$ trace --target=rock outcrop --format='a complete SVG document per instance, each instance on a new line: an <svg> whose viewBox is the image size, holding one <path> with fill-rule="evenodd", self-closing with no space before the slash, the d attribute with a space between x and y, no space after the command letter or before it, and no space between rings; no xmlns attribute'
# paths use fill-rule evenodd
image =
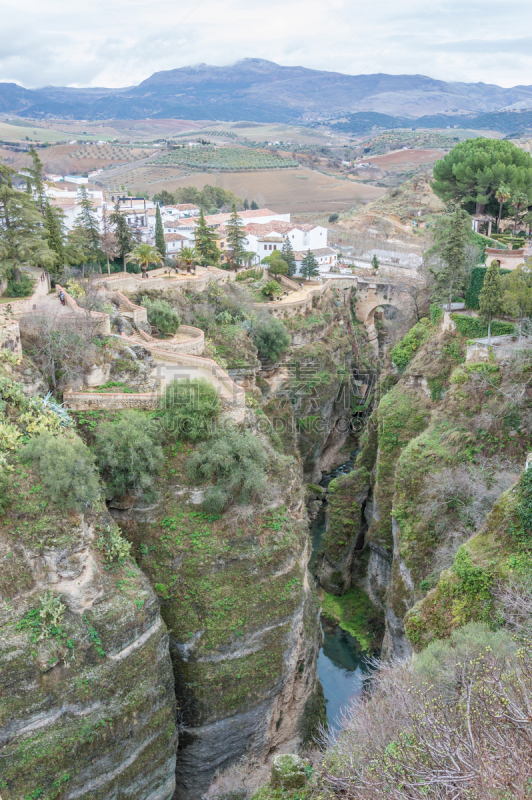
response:
<svg viewBox="0 0 532 800"><path fill-rule="evenodd" d="M86 516L62 512L41 501L39 483L20 469L10 475L12 490L9 505L0 520L0 756L0 793L3 800L20 800L31 797L98 800L170 800L174 794L176 741L175 703L167 634L153 590L135 563L129 557L122 563L106 563L100 535L117 529L106 511Z"/></svg>
<svg viewBox="0 0 532 800"><path fill-rule="evenodd" d="M315 596L308 579L309 537L299 464L286 458L281 474L273 474L267 498L251 507L234 507L222 515L204 513L198 505L202 494L183 485L183 453L169 459L169 479L160 485L160 501L154 507L112 511L126 537L133 544L137 561L159 596L162 616L169 630L180 731L180 745L177 757L177 800L196 800L207 790L214 777L247 754L264 763L271 752L284 748L295 749L305 736L305 709L312 705L318 686L316 669L319 641Z"/></svg>

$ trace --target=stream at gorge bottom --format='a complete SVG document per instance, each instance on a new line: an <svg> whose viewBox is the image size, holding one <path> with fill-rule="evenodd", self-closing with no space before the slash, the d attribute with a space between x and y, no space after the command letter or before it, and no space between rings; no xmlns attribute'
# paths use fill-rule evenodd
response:
<svg viewBox="0 0 532 800"><path fill-rule="evenodd" d="M326 703L327 722L331 731L339 731L341 727L341 713L353 697L360 697L373 669L368 663L368 653L364 651L357 639L322 615L320 621L323 634L323 639L317 662L318 676L321 682ZM312 552L308 567L313 576L317 556L321 548L321 544L326 525L325 503L311 526ZM344 466L322 481L321 485L327 485L334 476L350 469L350 464Z"/></svg>

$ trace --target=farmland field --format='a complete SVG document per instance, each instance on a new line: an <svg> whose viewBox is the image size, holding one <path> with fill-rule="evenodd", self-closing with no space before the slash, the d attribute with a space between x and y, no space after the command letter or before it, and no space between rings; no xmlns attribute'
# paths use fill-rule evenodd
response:
<svg viewBox="0 0 532 800"><path fill-rule="evenodd" d="M207 184L220 186L233 192L238 196L249 201L255 200L261 206L270 207L281 213L302 213L343 211L376 200L386 194L384 188L343 180L301 167L297 169L292 169L246 172L229 172L176 175L172 177L161 177L157 179L153 173L147 175L155 180L146 181L144 174L137 180L128 172L128 185L134 192L147 191L150 196L164 189L172 192L180 187L192 185L200 189Z"/></svg>
<svg viewBox="0 0 532 800"><path fill-rule="evenodd" d="M162 155L153 163L161 165L206 169L234 171L256 169L294 168L298 166L297 162L289 158L285 158L262 151L238 147L217 147L210 145L201 145L196 147L184 146Z"/></svg>

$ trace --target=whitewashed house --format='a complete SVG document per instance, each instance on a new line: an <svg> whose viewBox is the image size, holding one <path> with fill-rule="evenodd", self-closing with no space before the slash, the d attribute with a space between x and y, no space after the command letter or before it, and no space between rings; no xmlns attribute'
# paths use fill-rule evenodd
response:
<svg viewBox="0 0 532 800"><path fill-rule="evenodd" d="M173 258L177 257L182 249L185 247L190 246L190 240L181 234L176 232L174 233L165 233L164 238L166 246L166 253L168 257Z"/></svg>

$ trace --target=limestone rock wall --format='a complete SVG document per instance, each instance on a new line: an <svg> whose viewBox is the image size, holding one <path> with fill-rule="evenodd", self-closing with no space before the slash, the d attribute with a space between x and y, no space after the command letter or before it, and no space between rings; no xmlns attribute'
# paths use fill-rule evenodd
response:
<svg viewBox="0 0 532 800"><path fill-rule="evenodd" d="M18 500L0 521L0 753L1 757L0 792L3 800L22 800L29 797L99 800L170 800L174 792L176 742L175 703L167 634L153 590L134 562L128 558L123 565L106 565L97 546L98 532L114 524L106 511L86 519L39 507L38 484L19 475ZM52 599L53 607L63 604L56 619L40 616L44 601Z"/></svg>

